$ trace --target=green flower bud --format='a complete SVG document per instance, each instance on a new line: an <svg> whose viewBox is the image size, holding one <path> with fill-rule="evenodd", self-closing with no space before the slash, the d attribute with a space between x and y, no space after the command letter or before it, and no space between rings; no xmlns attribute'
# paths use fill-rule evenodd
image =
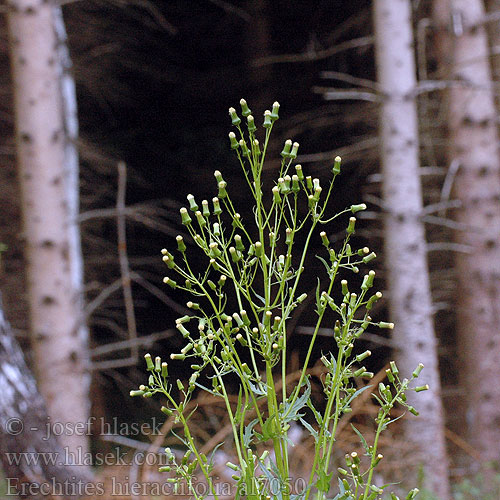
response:
<svg viewBox="0 0 500 500"><path fill-rule="evenodd" d="M421 363L419 363L419 364L415 370L413 371L412 376L414 378L418 378L418 377L423 369L424 367L425 366Z"/></svg>
<svg viewBox="0 0 500 500"><path fill-rule="evenodd" d="M363 281L361 287L362 290L366 290L373 286L373 282L375 275L375 271L371 270L368 274L364 276Z"/></svg>
<svg viewBox="0 0 500 500"><path fill-rule="evenodd" d="M239 213L235 213L233 217L232 226L235 228L239 228L243 227L241 223L241 216Z"/></svg>
<svg viewBox="0 0 500 500"><path fill-rule="evenodd" d="M250 116L247 116L247 127L249 132L252 133L256 131L257 130L257 126L255 125L254 118L252 115L248 115Z"/></svg>
<svg viewBox="0 0 500 500"><path fill-rule="evenodd" d="M264 113L264 118L263 127L267 129L272 127L271 111L267 110Z"/></svg>
<svg viewBox="0 0 500 500"><path fill-rule="evenodd" d="M336 156L334 160L334 165L332 169L333 174L336 175L340 173L341 162L341 158L340 156Z"/></svg>
<svg viewBox="0 0 500 500"><path fill-rule="evenodd" d="M195 310L199 310L200 308L199 304L197 303L191 302L193 301L188 301L186 305L187 305L188 308Z"/></svg>
<svg viewBox="0 0 500 500"><path fill-rule="evenodd" d="M356 356L356 361L359 362L360 362L370 356L371 356L371 351L369 350L367 350L362 353Z"/></svg>
<svg viewBox="0 0 500 500"><path fill-rule="evenodd" d="M281 323L281 317L279 316L275 316L274 319L272 328L274 332L275 331L278 330L279 327Z"/></svg>
<svg viewBox="0 0 500 500"><path fill-rule="evenodd" d="M379 328L388 329L394 329L394 323L391 323L382 321L378 323Z"/></svg>
<svg viewBox="0 0 500 500"><path fill-rule="evenodd" d="M347 280L342 280L341 283L342 289L342 293L344 296L348 296L349 293L348 284Z"/></svg>
<svg viewBox="0 0 500 500"><path fill-rule="evenodd" d="M221 199L223 199L227 197L227 193L226 188L227 184L225 181L221 181L218 185L218 197Z"/></svg>
<svg viewBox="0 0 500 500"><path fill-rule="evenodd" d="M304 302L307 297L307 293L304 293L300 295L297 299L297 303L301 304L302 303Z"/></svg>
<svg viewBox="0 0 500 500"><path fill-rule="evenodd" d="M230 132L229 135L231 149L235 150L236 149L239 147L239 144L234 133L235 132Z"/></svg>
<svg viewBox="0 0 500 500"><path fill-rule="evenodd" d="M250 324L250 320L248 317L246 310L241 310L240 313L240 315L245 326L249 326Z"/></svg>
<svg viewBox="0 0 500 500"><path fill-rule="evenodd" d="M178 251L182 253L184 253L186 250L186 246L181 235L177 235L176 238Z"/></svg>
<svg viewBox="0 0 500 500"><path fill-rule="evenodd" d="M185 338L189 336L189 331L180 323L176 323L176 327L183 336Z"/></svg>
<svg viewBox="0 0 500 500"><path fill-rule="evenodd" d="M186 208L182 207L180 210L182 224L187 226L187 225L191 224L192 219L191 219Z"/></svg>
<svg viewBox="0 0 500 500"><path fill-rule="evenodd" d="M363 258L362 260L364 264L368 263L376 258L376 254L375 252L371 252L371 253L364 257Z"/></svg>
<svg viewBox="0 0 500 500"><path fill-rule="evenodd" d="M168 377L168 364L165 362L163 362L161 366L161 369L162 377Z"/></svg>
<svg viewBox="0 0 500 500"><path fill-rule="evenodd" d="M150 353L146 353L144 356L145 359L147 364L147 369L148 371L152 371L154 370L154 366L151 355Z"/></svg>
<svg viewBox="0 0 500 500"><path fill-rule="evenodd" d="M279 154L284 158L289 158L290 156L290 151L292 147L292 141L289 139L285 141L283 149L281 153Z"/></svg>
<svg viewBox="0 0 500 500"><path fill-rule="evenodd" d="M299 178L298 175L294 174L292 177L292 188L291 188L294 193L298 193L300 190Z"/></svg>
<svg viewBox="0 0 500 500"><path fill-rule="evenodd" d="M242 111L242 115L245 117L249 117L247 116L251 115L251 111L249 108L247 103L245 99L241 98L243 99L240 99L240 104Z"/></svg>
<svg viewBox="0 0 500 500"><path fill-rule="evenodd" d="M198 223L201 229L203 229L204 225L205 227L207 223L205 219L200 211L196 211L195 215Z"/></svg>
<svg viewBox="0 0 500 500"><path fill-rule="evenodd" d="M169 416L171 416L173 412L168 408L164 406L162 406L160 410L166 415Z"/></svg>
<svg viewBox="0 0 500 500"><path fill-rule="evenodd" d="M203 216L207 218L210 216L210 212L208 204L208 200L202 200L202 210Z"/></svg>
<svg viewBox="0 0 500 500"><path fill-rule="evenodd" d="M214 215L220 215L222 212L222 210L220 206L219 199L216 197L215 196L212 200L214 208Z"/></svg>
<svg viewBox="0 0 500 500"><path fill-rule="evenodd" d="M240 470L239 466L236 465L231 462L228 461L226 464L227 467L235 471L239 471Z"/></svg>
<svg viewBox="0 0 500 500"><path fill-rule="evenodd" d="M299 180L299 181L303 181L304 180L304 176L302 168L303 167L299 164L298 163L295 167L296 173Z"/></svg>
<svg viewBox="0 0 500 500"><path fill-rule="evenodd" d="M178 286L177 285L176 281L168 277L164 277L163 279L163 283L168 285L172 288L174 289Z"/></svg>
<svg viewBox="0 0 500 500"><path fill-rule="evenodd" d="M183 354L187 354L193 347L193 343L189 342L186 346L181 349L181 353Z"/></svg>
<svg viewBox="0 0 500 500"><path fill-rule="evenodd" d="M241 123L241 119L238 116L235 109L232 107L230 108L229 109L229 114L231 118L232 124L233 126L237 126Z"/></svg>
<svg viewBox="0 0 500 500"><path fill-rule="evenodd" d="M157 372L161 372L161 358L158 356L156 356L155 361L155 371Z"/></svg>
<svg viewBox="0 0 500 500"><path fill-rule="evenodd" d="M347 234L350 235L354 233L355 229L356 218L354 217L350 217L349 222L349 224L347 230ZM363 260L364 262L364 259Z"/></svg>
<svg viewBox="0 0 500 500"><path fill-rule="evenodd" d="M396 363L394 361L390 361L390 366L391 372L395 375L399 374L399 369L397 367Z"/></svg>
<svg viewBox="0 0 500 500"><path fill-rule="evenodd" d="M311 176L307 176L306 179L306 185L308 189L312 191L313 189L313 185L312 178Z"/></svg>
<svg viewBox="0 0 500 500"><path fill-rule="evenodd" d="M293 241L293 230L290 228L286 228L285 233L285 243L286 245L290 245Z"/></svg>
<svg viewBox="0 0 500 500"><path fill-rule="evenodd" d="M256 242L254 246L255 250L255 255L260 258L261 257L263 256L263 247L261 242L259 241L257 242Z"/></svg>
<svg viewBox="0 0 500 500"><path fill-rule="evenodd" d="M350 209L352 213L356 213L360 211L366 210L367 207L366 204L362 203L363 204L351 205Z"/></svg>
<svg viewBox="0 0 500 500"><path fill-rule="evenodd" d="M231 256L233 262L236 263L240 261L241 259L241 253L237 251L234 247L230 247L229 250L229 252Z"/></svg>
<svg viewBox="0 0 500 500"><path fill-rule="evenodd" d="M242 149L242 155L246 157L250 157L250 153L251 154L246 143L242 138L239 142L239 144Z"/></svg>
<svg viewBox="0 0 500 500"><path fill-rule="evenodd" d="M214 259L220 257L222 254L221 250L218 248L218 244L215 242L214 242L209 245L209 256Z"/></svg>
<svg viewBox="0 0 500 500"><path fill-rule="evenodd" d="M368 301L366 308L368 311L371 310L375 302L381 298L382 297L382 293L380 292L376 292Z"/></svg>
<svg viewBox="0 0 500 500"><path fill-rule="evenodd" d="M322 231L320 234L320 236L322 240L322 244L327 248L329 247L329 242L328 238L326 234L326 232Z"/></svg>
<svg viewBox="0 0 500 500"><path fill-rule="evenodd" d="M415 392L422 392L430 389L429 385L426 384L426 385L416 387L415 390Z"/></svg>
<svg viewBox="0 0 500 500"><path fill-rule="evenodd" d="M276 100L273 104L271 115L271 118L273 122L277 120L279 117L279 111L280 105Z"/></svg>
<svg viewBox="0 0 500 500"><path fill-rule="evenodd" d="M274 186L272 189L273 196L275 203L280 204L281 204L281 200L282 201L279 193L279 189L278 186Z"/></svg>
<svg viewBox="0 0 500 500"><path fill-rule="evenodd" d="M366 367L362 367L353 372L353 376L355 377L359 377L365 373L366 371Z"/></svg>
<svg viewBox="0 0 500 500"><path fill-rule="evenodd" d="M174 256L164 255L162 259L169 269L173 269L175 267L175 263L173 257Z"/></svg>
<svg viewBox="0 0 500 500"><path fill-rule="evenodd" d="M177 379L176 382L177 386L179 391L183 391L184 390L184 386L180 379Z"/></svg>
<svg viewBox="0 0 500 500"><path fill-rule="evenodd" d="M417 488L413 488L408 494L406 498L406 500L412 500L416 497L419 492L419 489Z"/></svg>
<svg viewBox="0 0 500 500"><path fill-rule="evenodd" d="M416 416L419 416L419 412L412 406L409 406L408 409L409 412Z"/></svg>
<svg viewBox="0 0 500 500"><path fill-rule="evenodd" d="M240 332L236 336L236 340L238 340L238 341L241 345L246 347L248 345L246 340L245 339Z"/></svg>
<svg viewBox="0 0 500 500"><path fill-rule="evenodd" d="M190 209L191 211L195 212L197 211L199 207L198 206L193 195L192 194L188 194L187 197L188 203L189 201Z"/></svg>
<svg viewBox="0 0 500 500"><path fill-rule="evenodd" d="M296 159L298 152L299 144L298 142L294 142L292 146L292 149L289 156L292 159Z"/></svg>
<svg viewBox="0 0 500 500"><path fill-rule="evenodd" d="M144 391L140 390L131 390L129 394L131 397L142 396L144 395Z"/></svg>

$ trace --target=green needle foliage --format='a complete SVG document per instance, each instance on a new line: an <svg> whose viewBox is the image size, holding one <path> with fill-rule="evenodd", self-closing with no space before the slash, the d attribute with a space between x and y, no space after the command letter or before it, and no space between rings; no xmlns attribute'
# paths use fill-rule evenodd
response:
<svg viewBox="0 0 500 500"><path fill-rule="evenodd" d="M190 430L190 415L184 410L197 389L223 399L232 428L235 463L226 463L234 481L234 498L263 499L354 499L373 500L381 498L387 485L374 485L373 472L383 457L378 450L379 436L392 421L391 411L397 404L416 414L416 410L407 403L405 394L424 366L417 367L410 379L402 378L394 362L387 372L387 381L379 385L373 396L380 405L373 442L369 444L356 429L367 456L361 458L354 452L346 455L344 468L333 470L332 455L339 418L348 412L354 399L369 386L358 390L353 380L357 377L369 379L374 375L361 364L372 353L352 354L355 344L369 325L393 329L391 322L372 322L369 312L382 294L372 292L375 271L366 272L359 290L352 292L345 279L340 282L342 301L333 300L340 272L357 272L376 257L368 248L353 249L349 242L355 230L355 213L366 208L364 204L354 205L329 218L325 211L342 164L339 156L334 160L329 184L323 189L318 179L305 176L300 164L294 164L299 145L287 139L282 150L279 177L272 187L263 186L262 172L272 130L279 113L279 103L264 113L264 139L262 143L256 138L257 126L246 101L241 99L241 119L233 107L228 110L235 132L229 133L230 145L238 159L253 199L255 220L244 223L231 200L227 183L219 170L214 172L218 192L211 202L204 200L199 205L191 193L187 197L189 207L180 209L181 221L199 250L191 257L182 236L177 236L177 254L165 249L161 251L170 275L163 282L175 289L180 289L193 295L187 305L193 313L176 319L176 327L185 339L185 347L170 357L190 365L192 373L187 382L169 379L167 363L145 354L150 381L130 394L150 397L157 393L164 395L169 403L160 409L183 426L183 435L178 437L186 452L180 463L170 448L165 450L170 464L162 469L176 474L168 479L175 493L183 481L197 500L209 495L219 496L212 474L216 449L209 458L200 452ZM315 298L316 321L298 383L290 392L285 382L287 374L287 324L297 307L307 299L300 283L311 240L320 237L324 247L324 255L318 257L325 267L323 285L319 278ZM304 478L300 492L290 481L288 432L293 421L303 425L316 442L309 477ZM308 372L315 342L327 311L333 311L333 352L321 356L327 373L322 382L325 400L320 412L313 403ZM337 248L332 247L325 232L318 228L349 212L344 242ZM193 476L200 470L209 486L206 495L198 494L193 485ZM239 386L237 405L230 404L228 382L236 378ZM206 256L206 269L200 273L193 271L189 259L199 259L200 252ZM307 202L307 213L299 215L299 201L303 196ZM405 499L413 499L419 490L413 489ZM256 446L270 448L258 456ZM277 391L274 384L281 379L281 389ZM425 385L410 390L426 390ZM295 241L301 232L301 245Z"/></svg>

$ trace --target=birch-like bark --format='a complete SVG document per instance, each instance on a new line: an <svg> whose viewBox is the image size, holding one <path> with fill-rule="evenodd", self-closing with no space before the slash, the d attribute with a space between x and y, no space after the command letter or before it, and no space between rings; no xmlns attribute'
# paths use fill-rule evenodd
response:
<svg viewBox="0 0 500 500"><path fill-rule="evenodd" d="M87 422L89 414L87 360L87 332L82 322L82 262L77 218L78 210L78 162L74 145L77 132L74 87L68 72L69 58L65 45L65 36L60 7L54 1L38 0L11 0L8 5L8 23L16 121L16 137L28 280L28 298L30 306L30 325L38 383L53 422ZM88 451L88 436L69 432L60 437L63 444L73 450Z"/></svg>
<svg viewBox="0 0 500 500"><path fill-rule="evenodd" d="M447 98L448 124L448 161L458 163L459 167L454 182L452 195L461 202L461 207L454 211L456 220L470 229L455 232L455 240L462 245L468 245L471 253L456 253L457 288L456 301L457 326L462 384L465 389L468 438L480 453L484 462L500 460L500 386L497 382L500 378L500 160L498 148L499 139L486 29L483 23L485 12L483 0L435 0L433 16L442 77L458 82L449 89Z"/></svg>
<svg viewBox="0 0 500 500"><path fill-rule="evenodd" d="M377 74L383 101L380 111L380 135L382 150L383 194L385 214L385 258L388 280L390 315L395 324L394 338L398 347L395 356L401 370L410 374L420 361L426 366L419 382L428 383L432 389L412 396L411 401L422 414L416 418L406 416L405 436L414 451L413 455L424 467L427 484L442 500L449 499L448 465L444 435L444 424L442 404L440 396L440 380L426 250L425 229L420 219L423 205L419 171L419 147L416 103L414 93L416 86L416 72L413 48L413 38L410 0L374 0L374 7Z"/></svg>
<svg viewBox="0 0 500 500"><path fill-rule="evenodd" d="M91 479L85 468L78 467L78 456L67 452L60 444L54 435L46 430L49 419L43 399L37 389L35 380L25 361L20 347L13 335L12 330L4 317L0 298L0 393L0 460L5 478L4 483L7 496L18 496L32 500L48 497L42 492L59 493L65 498L73 498L97 491L90 483Z"/></svg>

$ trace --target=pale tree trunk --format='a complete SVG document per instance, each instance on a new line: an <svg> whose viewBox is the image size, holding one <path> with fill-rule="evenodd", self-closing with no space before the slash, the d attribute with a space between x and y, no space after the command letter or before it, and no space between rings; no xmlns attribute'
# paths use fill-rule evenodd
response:
<svg viewBox="0 0 500 500"><path fill-rule="evenodd" d="M43 492L60 493L63 498L78 497L96 490L90 483L91 479L85 468L78 467L79 456L67 452L58 442L55 436L47 431L48 415L43 399L39 393L33 376L26 364L20 347L13 335L10 326L4 318L0 296L0 392L0 460L5 478L4 487L8 496L18 495L31 500L48 497Z"/></svg>
<svg viewBox="0 0 500 500"><path fill-rule="evenodd" d="M500 21L496 20L495 22L491 21L486 24L488 31L488 36L491 56L490 59L492 67L492 80L496 82L500 81ZM500 0L485 0L485 6L488 14L500 15ZM500 100L497 95L496 99L497 105L497 115L500 105Z"/></svg>
<svg viewBox="0 0 500 500"><path fill-rule="evenodd" d="M78 203L78 172L74 141L77 133L73 85L68 72L68 53L64 46L65 36L60 7L50 0L11 0L8 9L8 23L16 118L16 136L28 279L28 298L30 305L30 325L38 383L53 422L86 422L89 417L87 359L87 333L83 323L81 250L77 223ZM62 445L88 452L88 436L67 433L61 437Z"/></svg>
<svg viewBox="0 0 500 500"><path fill-rule="evenodd" d="M500 160L498 148L498 135L487 36L484 25L477 22L483 20L485 14L483 0L434 0L434 15L437 45L443 77L458 82L448 90L447 108L448 112L448 161L459 164L452 193L462 204L455 212L455 219L467 229L455 233L456 242L470 247L470 253L456 253L457 288L456 300L457 330L461 359L461 375L466 397L468 438L481 454L483 461L500 460L500 353Z"/></svg>
<svg viewBox="0 0 500 500"><path fill-rule="evenodd" d="M375 0L374 5L377 74L383 101L380 112L380 131L382 151L383 192L385 215L385 259L388 278L390 313L395 324L394 339L399 347L395 354L400 370L411 373L420 362L424 363L425 369L421 376L421 382L429 383L431 390L412 396L411 401L422 413L418 418L406 417L405 437L414 451L414 456L424 467L427 486L443 499L450 498L442 403L440 397L440 379L433 319L432 303L426 254L425 229L420 219L423 205L419 171L419 148L416 104L414 94L416 86L416 73L413 49L413 39L410 4L410 0Z"/></svg>

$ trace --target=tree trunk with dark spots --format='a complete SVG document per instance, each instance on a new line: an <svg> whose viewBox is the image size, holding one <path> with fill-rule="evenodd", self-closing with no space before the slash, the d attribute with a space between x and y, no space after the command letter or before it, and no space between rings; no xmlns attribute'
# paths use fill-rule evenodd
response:
<svg viewBox="0 0 500 500"><path fill-rule="evenodd" d="M435 0L434 7L435 39L442 79L457 81L447 92L448 162L459 164L452 190L453 197L461 202L460 208L454 211L455 220L465 229L455 231L455 241L469 248L469 253L456 253L457 289L456 299L457 331L459 342L461 382L465 390L467 410L466 415L468 439L481 455L483 462L500 461L500 371L500 158L498 149L499 139L497 126L498 116L496 111L486 28L483 23L485 12L483 0L454 0L453 6L446 0Z"/></svg>
<svg viewBox="0 0 500 500"><path fill-rule="evenodd" d="M443 500L450 498L442 403L440 396L440 380L436 340L434 331L432 303L426 252L425 229L421 219L423 205L419 171L419 146L416 103L414 93L416 86L416 73L413 49L413 38L410 0L374 0L377 75L383 100L380 111L380 132L382 151L383 192L385 216L385 257L388 281L390 315L395 324L394 337L397 348L395 356L401 372L409 375L421 361L425 366L418 383L428 383L432 389L418 394L412 393L410 402L421 412L419 417L405 416L405 436L412 451L412 458L423 465L427 486Z"/></svg>
<svg viewBox="0 0 500 500"><path fill-rule="evenodd" d="M78 166L75 147L77 129L74 85L69 72L69 59L65 45L65 36L60 5L50 0L10 0L7 13L15 111L17 155L21 194L32 342L37 380L53 422L87 422L89 414L87 360L87 337L82 306L82 266L79 233L77 224L78 204ZM73 450L88 451L88 436L69 432L61 436L61 443Z"/></svg>
<svg viewBox="0 0 500 500"><path fill-rule="evenodd" d="M56 437L48 431L49 418L43 399L38 391L34 377L25 362L21 349L4 317L0 299L0 450L1 462L5 478L6 494L30 499L47 498L48 494L61 493L61 498L78 497L90 492L94 487L85 467L78 467L79 456L71 453L60 445Z"/></svg>

